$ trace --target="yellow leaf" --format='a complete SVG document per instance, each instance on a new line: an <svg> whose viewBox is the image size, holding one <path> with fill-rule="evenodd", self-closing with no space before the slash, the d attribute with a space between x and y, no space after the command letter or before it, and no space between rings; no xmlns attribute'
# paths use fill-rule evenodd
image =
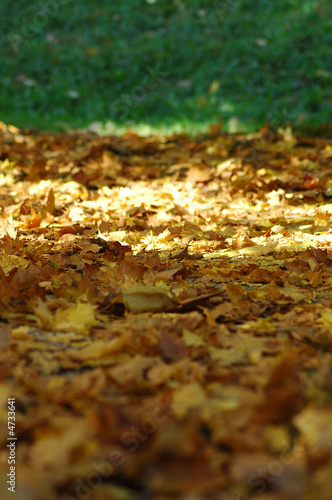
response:
<svg viewBox="0 0 332 500"><path fill-rule="evenodd" d="M213 81L210 85L209 89L209 93L211 94L215 94L218 91L220 84L218 81Z"/></svg>
<svg viewBox="0 0 332 500"><path fill-rule="evenodd" d="M203 405L206 400L206 396L205 392L199 383L195 382L183 386L176 390L173 395L173 403L174 413L180 418L187 414L189 410Z"/></svg>
<svg viewBox="0 0 332 500"><path fill-rule="evenodd" d="M86 303L79 302L72 305L66 309L58 309L54 316L53 328L59 331L71 331L79 333L88 333L91 327L99 325L100 321L95 318L96 306Z"/></svg>
<svg viewBox="0 0 332 500"><path fill-rule="evenodd" d="M18 268L22 269L26 269L29 265L29 261L23 258L16 255L2 255L4 256L0 256L0 266L3 271L5 275L8 275L12 269Z"/></svg>
<svg viewBox="0 0 332 500"><path fill-rule="evenodd" d="M151 286L140 284L138 284L126 290L123 294L123 301L127 309L131 312L136 313L161 311L170 309L173 305L173 301L161 287Z"/></svg>
<svg viewBox="0 0 332 500"><path fill-rule="evenodd" d="M187 346L193 346L197 347L205 345L205 343L203 339L198 335L189 331L190 330L184 329L183 334L183 338Z"/></svg>

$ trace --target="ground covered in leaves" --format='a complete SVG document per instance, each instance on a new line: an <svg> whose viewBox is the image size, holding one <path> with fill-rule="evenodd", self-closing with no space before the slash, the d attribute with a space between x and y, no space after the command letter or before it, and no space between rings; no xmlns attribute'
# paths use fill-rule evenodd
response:
<svg viewBox="0 0 332 500"><path fill-rule="evenodd" d="M221 135L218 126L211 126L207 134L194 139L184 135L144 138L128 133L122 137L99 137L92 134L52 135L24 132L1 124L0 311L1 499L15 497L8 489L8 456L7 399L15 398L15 417L16 457L16 497L20 500L174 500L279 500L329 500L332 469L332 229L332 147L330 127L321 128L315 137L296 136L289 129L275 133L265 126L257 135Z"/></svg>

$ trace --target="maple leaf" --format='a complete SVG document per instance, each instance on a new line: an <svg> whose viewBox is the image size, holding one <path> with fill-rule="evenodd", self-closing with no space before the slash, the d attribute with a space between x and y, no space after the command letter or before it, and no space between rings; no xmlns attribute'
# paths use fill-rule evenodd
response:
<svg viewBox="0 0 332 500"><path fill-rule="evenodd" d="M34 312L36 316L39 326L43 327L49 330L68 332L88 333L92 327L100 325L101 317L97 320L96 313L97 306L94 306L88 303L80 302L80 301L65 308L60 308L53 314L49 309L46 303L39 299L37 304L34 308Z"/></svg>

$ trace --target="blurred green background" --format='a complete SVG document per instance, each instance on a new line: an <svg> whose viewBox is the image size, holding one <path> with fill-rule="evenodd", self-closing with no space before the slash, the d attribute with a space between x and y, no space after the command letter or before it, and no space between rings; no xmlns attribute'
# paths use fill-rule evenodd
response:
<svg viewBox="0 0 332 500"><path fill-rule="evenodd" d="M128 127L140 133L185 131L191 133L202 131L211 123L222 121L224 131L251 131L269 121L276 127L290 121L296 125L306 124L315 126L332 120L332 9L330 0L242 0L120 0L92 2L87 0L15 0L2 0L0 4L0 120L20 127L47 130L92 129L110 133L121 133Z"/></svg>

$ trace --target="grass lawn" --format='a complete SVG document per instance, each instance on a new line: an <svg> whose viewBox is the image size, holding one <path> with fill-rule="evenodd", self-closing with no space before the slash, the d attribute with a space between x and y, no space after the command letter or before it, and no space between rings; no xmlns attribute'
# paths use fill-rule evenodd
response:
<svg viewBox="0 0 332 500"><path fill-rule="evenodd" d="M84 129L90 126L108 133L122 133L128 126L140 133L183 131L194 133L205 129L209 123L223 121L225 131L250 131L269 121L276 126L290 121L297 125L318 125L332 120L332 8L329 0L242 0L181 0L101 0L96 4L87 0L16 1L2 0L0 7L1 32L0 43L1 74L0 81L0 120L20 127L48 130Z"/></svg>

